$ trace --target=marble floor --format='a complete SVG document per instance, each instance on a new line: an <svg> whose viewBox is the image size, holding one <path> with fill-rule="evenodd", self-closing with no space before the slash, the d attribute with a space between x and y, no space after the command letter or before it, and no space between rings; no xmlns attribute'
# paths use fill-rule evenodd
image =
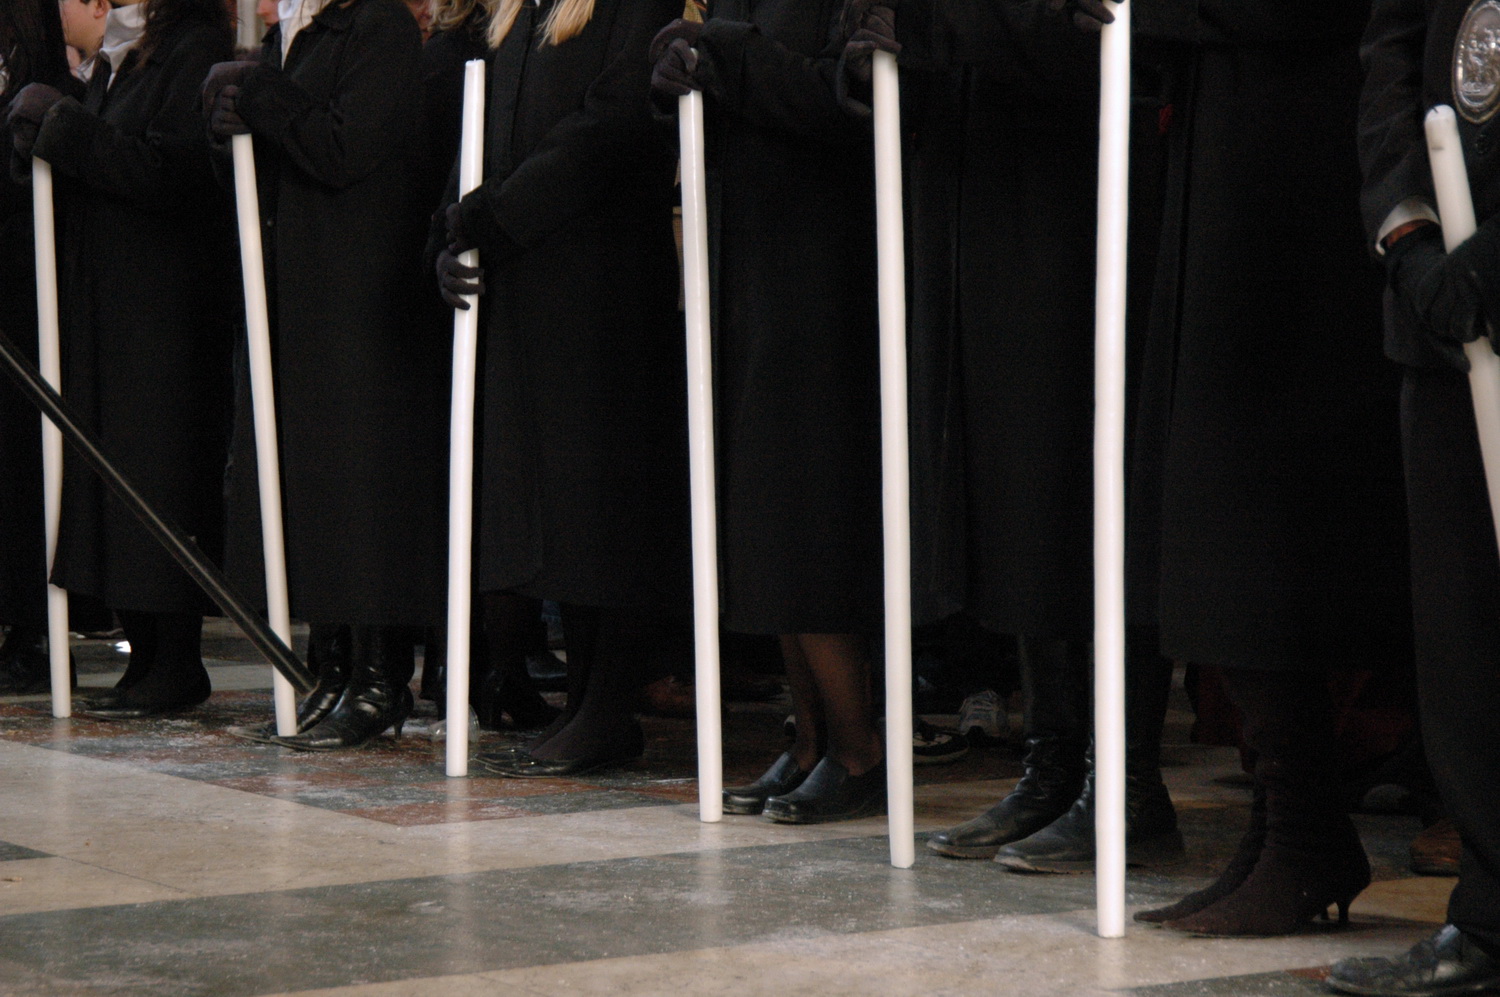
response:
<svg viewBox="0 0 1500 997"><path fill-rule="evenodd" d="M1349 928L1323 927L1286 939L1210 942L1134 925L1125 940L1099 940L1093 932L1093 878L1014 875L992 863L944 860L921 849L914 869L888 866L883 819L794 829L743 816L705 825L696 819L692 723L649 718L647 757L627 770L563 780L448 779L422 717L400 738L339 754L300 754L235 738L229 729L269 714L269 671L231 630L209 632L216 695L191 715L133 723L51 719L45 697L0 699L0 995L214 995L338 995L342 997L605 994L1060 995L1286 995L1321 993L1328 964L1344 955L1399 952L1441 922L1451 880L1412 877L1404 868L1414 817L1359 816L1378 881L1357 901ZM1179 806L1190 855L1182 864L1129 877L1131 907L1155 904L1201 885L1233 847L1248 798L1233 751L1185 744L1186 715L1174 712L1169 724L1167 777ZM917 828L926 833L973 815L1006 791L1021 772L1015 749L999 747L918 771ZM727 779L751 778L779 750L784 703L732 706L725 714ZM78 644L83 685L108 685L123 658L109 640Z"/></svg>

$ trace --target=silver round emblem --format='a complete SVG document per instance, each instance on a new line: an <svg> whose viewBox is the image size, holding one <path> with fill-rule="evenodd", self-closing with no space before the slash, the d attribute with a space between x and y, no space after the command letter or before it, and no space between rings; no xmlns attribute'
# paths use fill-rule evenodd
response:
<svg viewBox="0 0 1500 997"><path fill-rule="evenodd" d="M1477 124L1488 120L1500 105L1500 3L1495 0L1476 0L1467 11L1455 41L1453 67L1453 89L1457 110L1468 121Z"/></svg>

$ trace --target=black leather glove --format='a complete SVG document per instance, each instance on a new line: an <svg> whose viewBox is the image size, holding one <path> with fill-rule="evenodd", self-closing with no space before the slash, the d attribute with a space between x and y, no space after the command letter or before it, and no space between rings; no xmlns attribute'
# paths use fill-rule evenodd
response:
<svg viewBox="0 0 1500 997"><path fill-rule="evenodd" d="M435 266L441 297L454 309L469 310L470 304L464 299L465 295L482 295L486 291L483 284L484 270L480 267L468 267L457 258L463 250L450 246L438 255Z"/></svg>
<svg viewBox="0 0 1500 997"><path fill-rule="evenodd" d="M240 87L236 84L228 84L219 89L208 112L208 125L210 133L216 140L226 140L235 135L250 134L251 130L238 112L237 104L240 94Z"/></svg>
<svg viewBox="0 0 1500 997"><path fill-rule="evenodd" d="M202 108L206 118L211 116L221 92L227 86L239 87L244 81L260 64L252 59L217 63L211 67L200 88Z"/></svg>
<svg viewBox="0 0 1500 997"><path fill-rule="evenodd" d="M1057 14L1066 11L1071 11L1073 23L1080 30L1092 33L1098 33L1104 24L1114 23L1114 14L1103 0L1047 0L1047 8L1050 13Z"/></svg>
<svg viewBox="0 0 1500 997"><path fill-rule="evenodd" d="M700 59L695 49L702 31L702 23L677 18L656 34L649 47L648 56L652 63L651 90L653 102L664 111L675 110L678 98L702 87L694 77Z"/></svg>
<svg viewBox="0 0 1500 997"><path fill-rule="evenodd" d="M872 8L882 6L894 11L898 6L899 0L846 0L840 15L838 37L848 40L863 26Z"/></svg>
<svg viewBox="0 0 1500 997"><path fill-rule="evenodd" d="M1483 251L1494 236L1485 239L1478 233L1452 254L1445 253L1440 227L1428 224L1407 234L1388 248L1385 259L1388 281L1408 334L1420 337L1422 352L1436 356L1453 369L1468 371L1470 366L1460 345L1475 340L1484 330L1484 305L1482 287L1471 258L1477 250ZM1480 246L1468 248L1476 237L1481 240Z"/></svg>
<svg viewBox="0 0 1500 997"><path fill-rule="evenodd" d="M7 124L11 130L14 149L21 162L30 162L43 120L50 109L65 97L62 92L46 84L34 82L22 88L11 101L7 114Z"/></svg>

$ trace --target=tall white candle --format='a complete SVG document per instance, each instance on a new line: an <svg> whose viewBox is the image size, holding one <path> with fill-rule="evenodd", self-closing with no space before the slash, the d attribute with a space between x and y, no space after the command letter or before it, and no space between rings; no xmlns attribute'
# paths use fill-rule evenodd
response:
<svg viewBox="0 0 1500 997"><path fill-rule="evenodd" d="M1131 5L1127 0L1114 5L1115 22L1103 27L1101 42L1101 94L1098 192L1094 480L1096 871L1097 926L1100 937L1115 938L1125 934L1125 624L1124 591L1125 405L1125 346L1131 66Z"/></svg>
<svg viewBox="0 0 1500 997"><path fill-rule="evenodd" d="M890 859L895 868L910 868L915 861L911 634L912 630L905 268L899 76L894 54L876 51L872 68L876 201L881 400L885 615L886 749Z"/></svg>
<svg viewBox="0 0 1500 997"><path fill-rule="evenodd" d="M469 743L470 634L471 630L474 449L477 351L479 328L478 296L467 296L468 309L455 309L450 431L449 508L449 564L448 579L445 771L449 777L467 776ZM458 194L462 196L476 189L482 181L485 65L481 59L466 63ZM478 266L478 252L470 249L459 258L467 266Z"/></svg>
<svg viewBox="0 0 1500 997"><path fill-rule="evenodd" d="M34 242L38 316L40 373L54 389L61 393L61 358L53 181L50 165L41 159L32 159ZM71 674L67 592L49 583L47 589L49 663L53 716L64 719L71 715ZM63 434L44 416L41 421L44 491L44 525L48 576L54 565L60 521L63 462Z"/></svg>

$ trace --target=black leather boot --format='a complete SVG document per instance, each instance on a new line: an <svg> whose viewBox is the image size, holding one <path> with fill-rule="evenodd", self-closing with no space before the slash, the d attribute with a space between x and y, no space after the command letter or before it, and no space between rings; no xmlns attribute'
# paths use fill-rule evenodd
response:
<svg viewBox="0 0 1500 997"><path fill-rule="evenodd" d="M332 712L348 683L351 668L350 627L315 623L309 630L308 663L318 677L314 688L299 702L296 713L297 733L306 733ZM261 743L273 743L277 735L276 722L251 729L235 729L235 735Z"/></svg>
<svg viewBox="0 0 1500 997"><path fill-rule="evenodd" d="M392 727L397 738L413 706L413 697L408 686L413 670L411 642L394 628L371 626L350 627L351 643L351 664L348 682L332 711L311 729L293 736L274 738L273 743L301 750L328 751L362 745Z"/></svg>
<svg viewBox="0 0 1500 997"><path fill-rule="evenodd" d="M1172 664L1158 653L1154 633L1133 640L1127 665L1126 847L1128 864L1149 866L1168 863L1182 857L1184 846L1175 811L1160 773L1160 747L1172 676ZM1050 873L1076 873L1092 871L1095 861L1095 819L1094 774L1091 768L1080 795L1067 812L1047 827L1023 839L1008 844L997 853L996 861L1015 871Z"/></svg>
<svg viewBox="0 0 1500 997"><path fill-rule="evenodd" d="M928 838L927 848L948 858L992 859L1002 846L1040 831L1066 812L1082 791L1086 768L1088 647L1079 642L1023 640L1019 641L1026 733L1025 773L1013 791L982 815Z"/></svg>

